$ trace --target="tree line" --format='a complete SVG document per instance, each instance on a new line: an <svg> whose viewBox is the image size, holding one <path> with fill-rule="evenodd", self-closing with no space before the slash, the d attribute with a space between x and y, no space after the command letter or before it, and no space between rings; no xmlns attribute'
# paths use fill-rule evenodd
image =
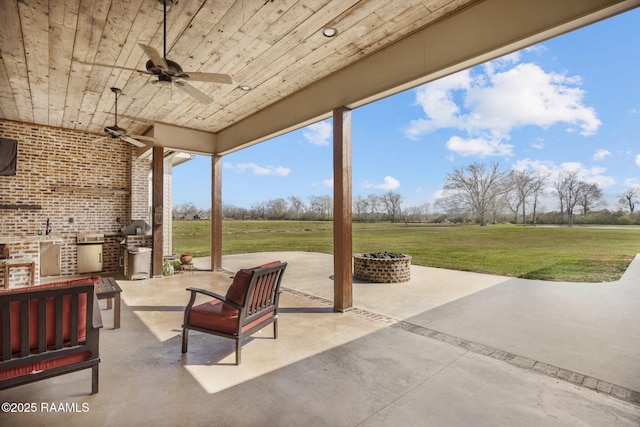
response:
<svg viewBox="0 0 640 427"><path fill-rule="evenodd" d="M635 206L640 203L640 188L630 187L618 196L618 211L609 211L603 198L602 188L597 184L584 181L576 172L568 171L562 173L553 180L547 174L526 170L503 170L498 162L488 163L475 163L462 167L457 167L446 176L442 194L436 201L433 210L428 202L417 206L403 206L404 197L397 192L389 191L381 195L355 196L352 201L353 221L428 222L476 222L483 226L488 223L543 224L603 223L610 224L640 224L640 216L635 211ZM327 194L305 199L295 196L259 202L248 208L223 203L223 217L229 219L276 220L333 220L333 198ZM192 202L173 206L173 219L209 219L212 211L198 209ZM558 209L545 212L541 201L555 200Z"/></svg>

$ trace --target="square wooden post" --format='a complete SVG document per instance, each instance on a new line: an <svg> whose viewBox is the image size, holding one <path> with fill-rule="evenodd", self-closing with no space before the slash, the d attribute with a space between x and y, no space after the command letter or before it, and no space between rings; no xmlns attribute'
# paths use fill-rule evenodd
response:
<svg viewBox="0 0 640 427"><path fill-rule="evenodd" d="M333 152L334 198L334 212L333 216L334 232L334 310L342 312L351 307L353 303L352 280L352 176L351 131L351 110L346 107L338 107L333 112Z"/></svg>
<svg viewBox="0 0 640 427"><path fill-rule="evenodd" d="M154 146L152 153L152 277L158 277L163 275L163 219L164 165L164 148L161 146Z"/></svg>
<svg viewBox="0 0 640 427"><path fill-rule="evenodd" d="M211 228L211 267L214 271L222 269L222 181L222 156L214 155L212 158L212 193L211 197L212 201Z"/></svg>

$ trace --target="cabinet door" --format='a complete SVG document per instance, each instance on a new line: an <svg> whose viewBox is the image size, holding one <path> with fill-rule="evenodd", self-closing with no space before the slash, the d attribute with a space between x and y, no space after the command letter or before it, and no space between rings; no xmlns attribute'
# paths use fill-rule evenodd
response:
<svg viewBox="0 0 640 427"><path fill-rule="evenodd" d="M59 276L61 273L61 244L46 243L41 244L40 265L40 276Z"/></svg>
<svg viewBox="0 0 640 427"><path fill-rule="evenodd" d="M102 252L102 244L90 244L86 245L77 245L77 269L78 273L101 272L103 267Z"/></svg>

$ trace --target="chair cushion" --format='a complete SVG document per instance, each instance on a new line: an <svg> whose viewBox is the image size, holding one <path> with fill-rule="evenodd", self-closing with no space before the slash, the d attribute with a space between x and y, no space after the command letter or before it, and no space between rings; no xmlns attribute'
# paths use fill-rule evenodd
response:
<svg viewBox="0 0 640 427"><path fill-rule="evenodd" d="M16 302L10 303L11 341L11 347L12 353L16 353L20 351L21 347L21 324L20 303ZM3 291L7 293L51 288L64 287L76 284L87 284L93 282L95 286L102 279L98 276L89 277L39 285L30 287L14 288ZM37 299L30 300L29 307L29 347L32 351L38 348L38 326L39 322L38 305ZM47 346L53 346L55 342L55 298L48 298L46 312L46 340ZM86 335L86 294L80 294L78 300L78 338L79 342L84 342ZM63 296L63 341L64 345L68 345L71 337L70 310L71 312L71 296ZM1 327L2 323L0 318L0 339L2 339Z"/></svg>
<svg viewBox="0 0 640 427"><path fill-rule="evenodd" d="M237 272L230 287L228 289L225 298L239 305L243 304L244 299L250 280L252 273L252 269L242 269Z"/></svg>
<svg viewBox="0 0 640 427"><path fill-rule="evenodd" d="M238 334L238 317L239 311L236 309L218 300L212 300L193 307L190 312L188 321L189 325L236 335ZM242 331L247 330L259 324L268 320L274 316L274 312L270 312L242 327ZM226 315L232 311L235 315ZM226 305L226 311L224 308Z"/></svg>
<svg viewBox="0 0 640 427"><path fill-rule="evenodd" d="M215 299L195 306L191 309L188 321L190 325L213 330L224 332L232 334L238 331L238 317L239 311L229 305ZM222 306L226 306L224 310Z"/></svg>
<svg viewBox="0 0 640 427"><path fill-rule="evenodd" d="M273 261L268 263L248 269L242 269L237 272L231 285L228 289L225 298L232 301L238 305L242 305L251 279L252 271L259 268L263 268L279 264L282 262L280 261Z"/></svg>
<svg viewBox="0 0 640 427"><path fill-rule="evenodd" d="M34 373L79 362L89 360L92 356L91 351L86 351L80 353L68 355L51 360L31 363L26 365L18 366L11 368L0 370L0 380L4 380L25 375L30 375Z"/></svg>

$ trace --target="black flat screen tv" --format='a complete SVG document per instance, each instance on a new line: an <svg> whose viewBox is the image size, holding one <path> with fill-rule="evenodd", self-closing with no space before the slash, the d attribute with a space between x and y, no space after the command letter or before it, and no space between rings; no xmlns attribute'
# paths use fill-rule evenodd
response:
<svg viewBox="0 0 640 427"><path fill-rule="evenodd" d="M4 138L0 138L0 176L15 176L17 168L16 169L17 161L17 141L15 140Z"/></svg>

